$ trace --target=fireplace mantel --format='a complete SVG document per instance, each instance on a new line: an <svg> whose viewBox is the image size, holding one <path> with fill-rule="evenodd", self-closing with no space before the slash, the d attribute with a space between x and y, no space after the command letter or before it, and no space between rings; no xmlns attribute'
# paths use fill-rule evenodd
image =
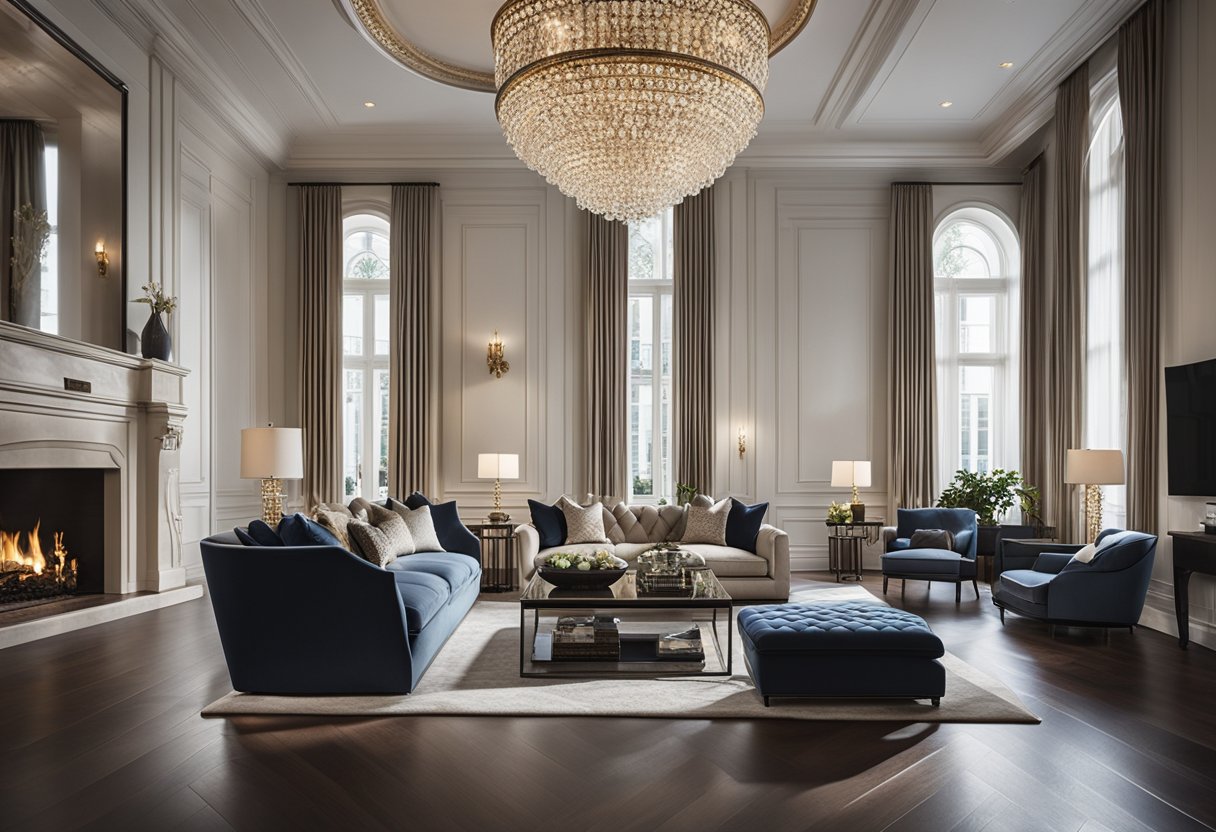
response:
<svg viewBox="0 0 1216 832"><path fill-rule="evenodd" d="M0 468L100 468L108 470L105 492L106 514L119 522L107 525L105 549L105 592L122 594L139 591L159 592L184 586L186 577L182 562L180 496L178 492L179 447L188 411L183 402L183 381L190 371L171 363L143 358L0 321Z"/></svg>

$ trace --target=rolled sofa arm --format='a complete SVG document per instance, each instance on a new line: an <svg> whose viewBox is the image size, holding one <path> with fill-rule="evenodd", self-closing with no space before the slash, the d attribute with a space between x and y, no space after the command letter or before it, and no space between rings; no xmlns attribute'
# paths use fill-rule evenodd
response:
<svg viewBox="0 0 1216 832"><path fill-rule="evenodd" d="M769 575L774 581L775 597L788 598L790 586L790 568L789 539L786 532L768 524L763 524L759 532L756 545L756 554L768 560Z"/></svg>
<svg viewBox="0 0 1216 832"><path fill-rule="evenodd" d="M521 590L526 587L535 570L535 560L540 550L540 539L538 531L532 524L521 524L515 530L517 556L519 575L519 586Z"/></svg>
<svg viewBox="0 0 1216 832"><path fill-rule="evenodd" d="M891 545L897 537L897 527L893 526L884 526L881 531L882 535L883 549L884 552L889 552L891 549Z"/></svg>

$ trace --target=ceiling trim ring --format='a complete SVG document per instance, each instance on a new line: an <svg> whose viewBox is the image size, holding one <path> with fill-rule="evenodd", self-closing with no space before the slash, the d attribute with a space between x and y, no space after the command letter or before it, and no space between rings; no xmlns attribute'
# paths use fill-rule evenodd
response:
<svg viewBox="0 0 1216 832"><path fill-rule="evenodd" d="M477 91L493 93L497 91L493 74L447 62L429 53L400 34L388 21L380 7L379 0L339 0L340 5L354 27L382 53L419 75L450 86ZM775 55L791 42L805 27L818 0L796 0L788 14L771 29L769 56Z"/></svg>

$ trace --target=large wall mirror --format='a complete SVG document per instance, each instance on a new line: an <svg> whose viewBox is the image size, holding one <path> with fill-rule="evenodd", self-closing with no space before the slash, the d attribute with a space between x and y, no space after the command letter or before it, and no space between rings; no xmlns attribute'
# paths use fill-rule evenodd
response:
<svg viewBox="0 0 1216 832"><path fill-rule="evenodd" d="M0 0L0 320L116 349L123 349L125 304L126 180L126 87L24 0Z"/></svg>

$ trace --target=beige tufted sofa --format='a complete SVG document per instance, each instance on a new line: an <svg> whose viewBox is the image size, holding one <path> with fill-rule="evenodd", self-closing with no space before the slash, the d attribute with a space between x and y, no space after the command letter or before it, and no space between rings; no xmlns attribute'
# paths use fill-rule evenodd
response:
<svg viewBox="0 0 1216 832"><path fill-rule="evenodd" d="M521 588L527 584L541 559L555 552L592 553L604 549L633 565L639 555L663 541L679 541L684 531L687 510L682 506L627 505L619 502L613 509L604 508L604 528L610 543L588 543L565 545L541 550L539 533L531 523L518 526L516 532ZM785 532L765 523L760 529L755 553L731 547L705 544L686 544L680 548L701 554L733 599L751 601L784 601L788 599L790 583L789 542Z"/></svg>

